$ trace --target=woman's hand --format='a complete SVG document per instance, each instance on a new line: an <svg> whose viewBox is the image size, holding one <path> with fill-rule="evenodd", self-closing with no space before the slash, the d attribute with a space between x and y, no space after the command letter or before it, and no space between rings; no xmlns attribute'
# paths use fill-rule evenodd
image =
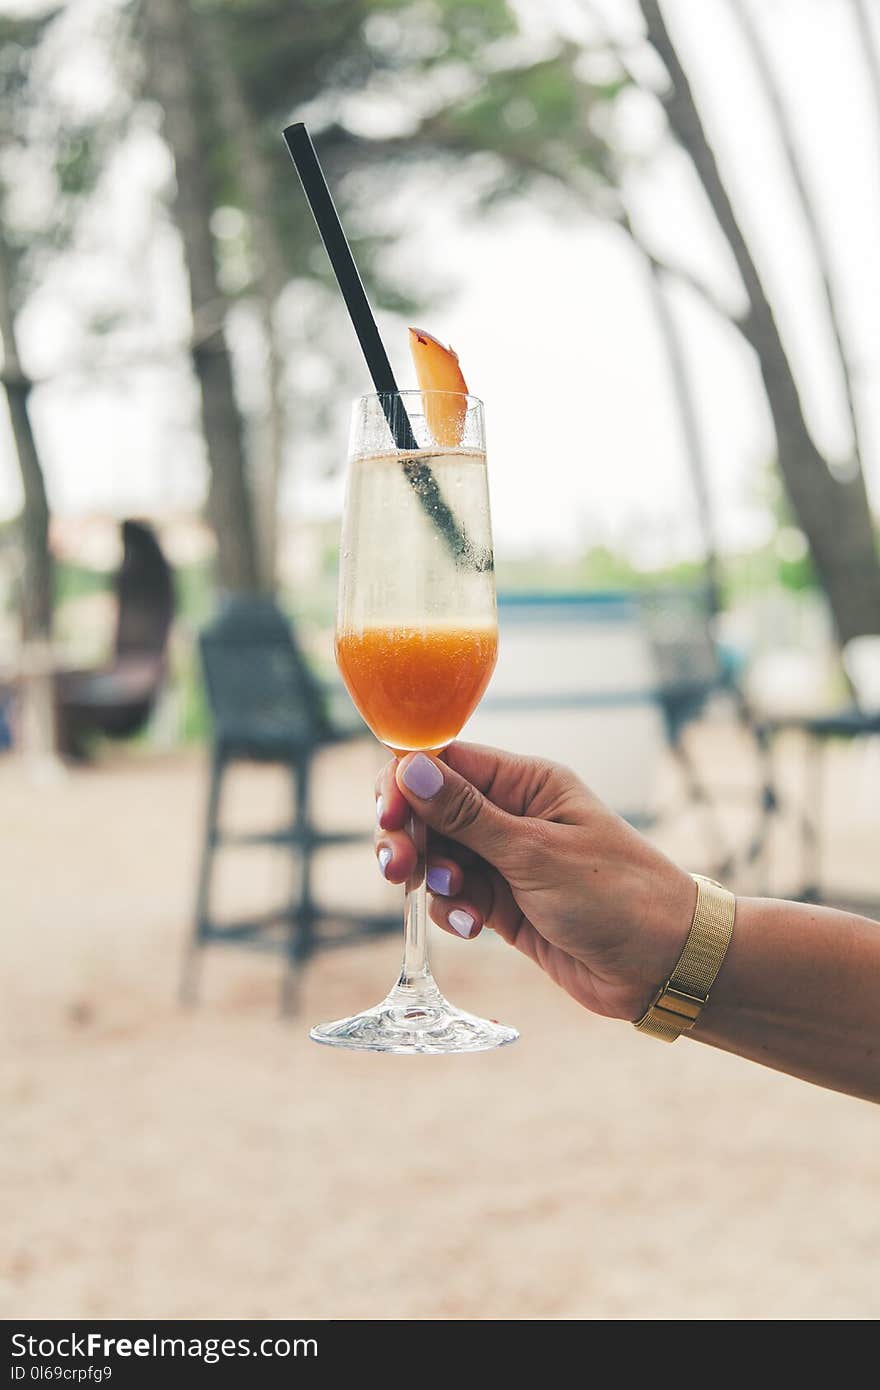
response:
<svg viewBox="0 0 880 1390"><path fill-rule="evenodd" d="M376 850L382 872L391 883L403 883L415 869L415 848L405 828L411 809L435 832L429 837L428 876L432 920L453 934L472 940L485 925L530 957L581 1004L598 1014L632 1020L641 1016L675 964L689 932L696 899L695 882L616 815L609 811L570 770L553 763L470 744L454 743L441 760L417 753L387 764L378 777Z"/></svg>

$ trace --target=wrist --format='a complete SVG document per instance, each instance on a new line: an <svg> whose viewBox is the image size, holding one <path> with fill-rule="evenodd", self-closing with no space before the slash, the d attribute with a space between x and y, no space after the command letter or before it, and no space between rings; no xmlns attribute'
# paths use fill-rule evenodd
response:
<svg viewBox="0 0 880 1390"><path fill-rule="evenodd" d="M696 905L686 943L669 976L660 988L642 1017L633 1024L642 1033L668 1043L693 1029L709 1001L709 995L725 959L731 942L736 916L736 899L733 893L714 880L698 875L693 875L697 889Z"/></svg>
<svg viewBox="0 0 880 1390"><path fill-rule="evenodd" d="M646 884L646 898L635 939L636 963L631 1007L627 1010L627 1018L634 1021L643 1016L663 984L669 977L686 943L693 920L697 897L697 885L690 875L669 862L665 872L657 872L657 867L653 865Z"/></svg>

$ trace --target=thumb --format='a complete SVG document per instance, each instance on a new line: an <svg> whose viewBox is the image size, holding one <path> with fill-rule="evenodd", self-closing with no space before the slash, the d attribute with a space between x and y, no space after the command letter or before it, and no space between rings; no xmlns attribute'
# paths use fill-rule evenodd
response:
<svg viewBox="0 0 880 1390"><path fill-rule="evenodd" d="M423 753L414 753L403 758L396 768L396 781L405 798L419 817L430 827L470 849L497 867L503 867L503 860L508 859L518 831L522 829L522 822L493 804L479 789L447 765Z"/></svg>

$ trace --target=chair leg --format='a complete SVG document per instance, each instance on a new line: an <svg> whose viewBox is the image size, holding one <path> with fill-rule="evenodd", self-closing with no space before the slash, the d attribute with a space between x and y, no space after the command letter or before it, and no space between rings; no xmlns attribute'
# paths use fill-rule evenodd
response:
<svg viewBox="0 0 880 1390"><path fill-rule="evenodd" d="M753 724L745 708L740 705L740 716L742 723L754 740L758 763L760 783L760 809L753 836L747 847L743 863L750 868L754 866L758 877L753 889L758 896L768 896L770 891L770 840L773 821L779 811L779 800L775 785L772 739L768 731Z"/></svg>
<svg viewBox="0 0 880 1390"><path fill-rule="evenodd" d="M294 788L294 832L299 858L298 894L292 901L288 927L288 937L284 975L282 983L281 1008L282 1015L288 1017L296 1012L300 971L312 952L314 908L311 883L311 859L313 832L310 817L311 753L304 753L290 765Z"/></svg>
<svg viewBox="0 0 880 1390"><path fill-rule="evenodd" d="M726 877L731 871L735 857L727 847L711 795L701 778L694 760L685 746L683 738L680 732L673 741L673 753L681 768L687 793L691 801L700 808L713 871L720 878Z"/></svg>
<svg viewBox="0 0 880 1390"><path fill-rule="evenodd" d="M299 762L297 780L296 807L297 822L302 838L301 846L302 864L300 902L300 929L298 941L299 960L306 961L312 952L315 909L312 893L312 854L314 838L310 807L312 754L307 752Z"/></svg>
<svg viewBox="0 0 880 1390"><path fill-rule="evenodd" d="M186 949L180 985L180 1001L190 1006L196 1002L200 959L209 923L210 890L214 855L217 847L222 778L225 770L225 761L222 755L215 749L212 757L207 811L193 926Z"/></svg>
<svg viewBox="0 0 880 1390"><path fill-rule="evenodd" d="M807 735L805 750L806 773L805 804L802 815L803 887L801 895L806 901L821 902L821 851L823 804L823 745L821 739Z"/></svg>

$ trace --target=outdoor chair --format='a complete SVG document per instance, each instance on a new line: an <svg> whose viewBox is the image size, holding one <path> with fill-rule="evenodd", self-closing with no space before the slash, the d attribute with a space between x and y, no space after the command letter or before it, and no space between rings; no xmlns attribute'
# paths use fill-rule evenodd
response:
<svg viewBox="0 0 880 1390"><path fill-rule="evenodd" d="M77 759L85 757L89 738L98 735L114 738L131 737L145 725L166 676L168 640L174 612L173 575L151 527L128 519L122 523L123 560L115 582L117 617L113 660L101 669L58 671L54 677L56 728L59 753Z"/></svg>
<svg viewBox="0 0 880 1390"><path fill-rule="evenodd" d="M780 809L774 783L768 738L764 726L756 717L739 682L736 660L715 639L712 593L706 585L649 588L638 594L639 609L657 673L657 696L666 727L669 747L680 773L686 801L697 808L710 849L716 878L724 879L747 867L757 871L762 889L766 875L766 850L771 820ZM755 774L747 787L721 786L702 769L688 746L687 729L719 698L727 702L744 737ZM719 810L744 802L749 822L744 845L733 844ZM664 819L677 813L673 804L664 808Z"/></svg>
<svg viewBox="0 0 880 1390"><path fill-rule="evenodd" d="M200 949L212 943L282 951L286 962L282 983L282 1013L293 1012L297 972L316 949L339 945L400 927L399 917L324 910L315 899L312 887L312 855L319 849L371 840L369 832L332 832L317 830L311 815L313 760L320 749L368 734L364 724L350 716L347 722L331 713L332 695L317 681L297 644L291 626L273 601L267 598L242 596L228 599L216 620L200 634L200 649L213 729L206 827L198 884L195 918L180 990L185 1001L194 1000ZM262 914L240 921L221 921L212 913L211 888L216 856L223 846L273 845L293 857L294 890L288 899ZM289 823L271 832L233 833L221 829L220 814L224 776L233 764L241 761L280 765L292 778L293 817Z"/></svg>
<svg viewBox="0 0 880 1390"><path fill-rule="evenodd" d="M800 818L801 840L801 882L792 895L804 901L821 902L826 898L822 880L822 851L824 811L825 751L830 740L853 740L880 737L880 636L866 636L853 639L843 647L843 663L853 694L853 700L833 711L809 715L798 714L776 716L763 722L764 736L770 748L778 735L794 731L803 737L805 765L805 798Z"/></svg>

